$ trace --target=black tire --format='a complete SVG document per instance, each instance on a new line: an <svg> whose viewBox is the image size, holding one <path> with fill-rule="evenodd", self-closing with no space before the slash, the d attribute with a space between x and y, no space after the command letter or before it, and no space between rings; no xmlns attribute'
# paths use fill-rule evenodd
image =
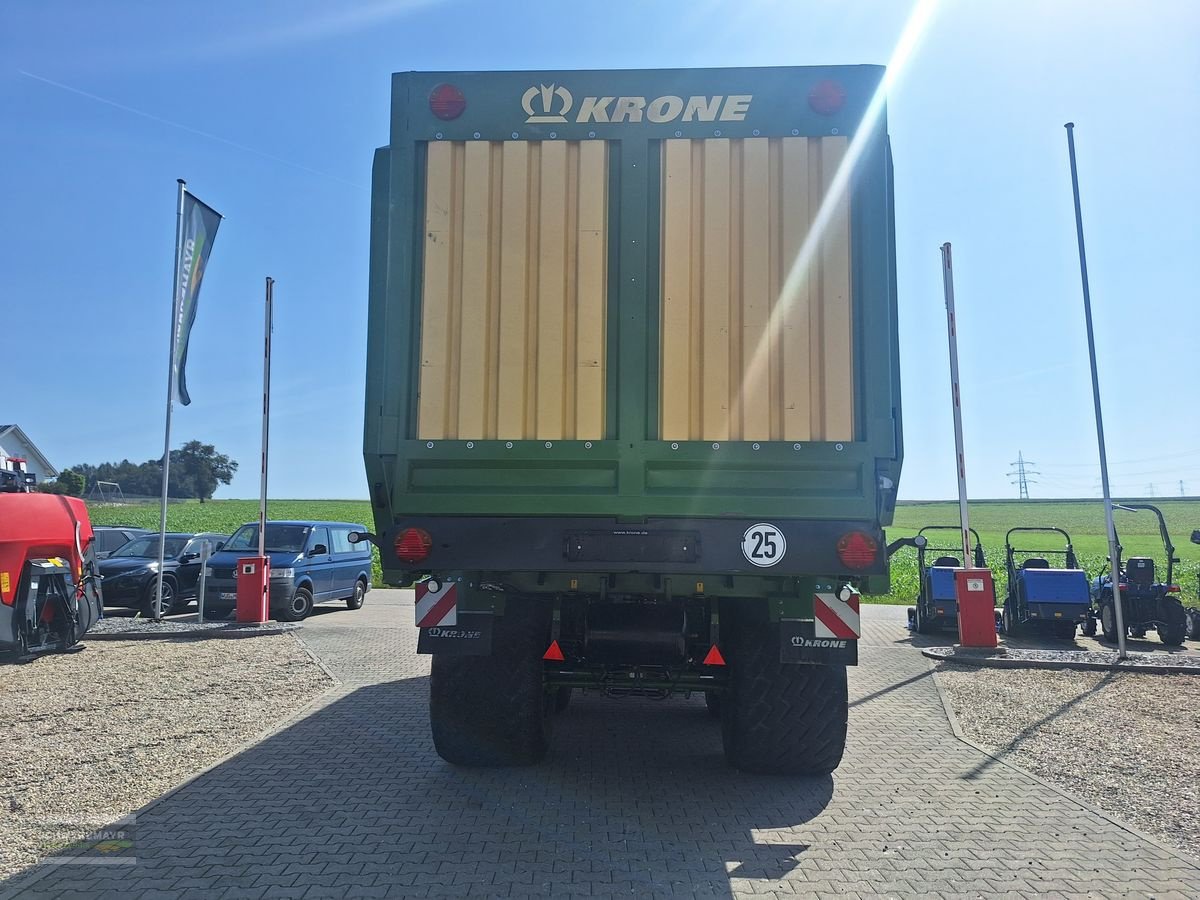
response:
<svg viewBox="0 0 1200 900"><path fill-rule="evenodd" d="M1118 631L1116 623L1116 618L1115 607L1113 603L1109 598L1101 602L1100 611L1100 626L1103 637L1106 641L1112 642L1116 642L1118 638Z"/></svg>
<svg viewBox="0 0 1200 900"><path fill-rule="evenodd" d="M312 612L314 604L312 592L307 588L302 586L296 589L288 605L281 609L277 617L280 621L293 622L300 621L308 617Z"/></svg>
<svg viewBox="0 0 1200 900"><path fill-rule="evenodd" d="M430 719L436 752L450 764L474 767L505 767L537 764L547 755L550 739L550 708L555 698L545 691L542 654L549 640L550 620L548 609L534 603L509 600L505 614L494 619L491 656L456 656L433 654L430 682Z"/></svg>
<svg viewBox="0 0 1200 900"><path fill-rule="evenodd" d="M1097 632L1097 620L1093 616L1088 615L1081 627L1081 630L1084 635L1090 637L1094 637Z"/></svg>
<svg viewBox="0 0 1200 900"><path fill-rule="evenodd" d="M1165 622L1157 626L1157 630L1160 640L1164 645L1181 646L1184 642L1188 630L1187 613L1177 598L1169 597L1162 602Z"/></svg>
<svg viewBox="0 0 1200 900"><path fill-rule="evenodd" d="M1054 638L1065 641L1074 641L1076 633L1076 623L1073 621L1056 621L1053 623L1051 632Z"/></svg>
<svg viewBox="0 0 1200 900"><path fill-rule="evenodd" d="M721 703L722 734L725 756L730 765L742 771L761 774L800 775L826 774L837 768L844 753L847 731L848 707L847 673L844 665L781 664L779 625L736 623L728 646L729 684Z"/></svg>
<svg viewBox="0 0 1200 900"><path fill-rule="evenodd" d="M706 708L708 713L711 717L718 718L721 716L722 700L720 693L713 691L704 692Z"/></svg>
<svg viewBox="0 0 1200 900"><path fill-rule="evenodd" d="M569 687L560 687L555 691L554 700L555 713L561 713L565 711L570 704L573 692L573 688Z"/></svg>
<svg viewBox="0 0 1200 900"><path fill-rule="evenodd" d="M1193 608L1187 610L1187 618L1188 626L1187 637L1193 640L1200 640L1200 609Z"/></svg>
<svg viewBox="0 0 1200 900"><path fill-rule="evenodd" d="M935 629L933 624L923 612L923 604L919 601L916 606L916 633L923 635L928 635L933 633Z"/></svg>
<svg viewBox="0 0 1200 900"><path fill-rule="evenodd" d="M179 604L176 598L176 590L174 580L168 577L163 579L161 606L162 615L166 616L178 610ZM142 601L140 607L141 614L148 618L154 618L157 593L157 579L152 578L143 590Z"/></svg>
<svg viewBox="0 0 1200 900"><path fill-rule="evenodd" d="M1017 634L1019 627L1012 612L1012 608L1010 604L1006 603L1002 611L1002 630L1008 637Z"/></svg>
<svg viewBox="0 0 1200 900"><path fill-rule="evenodd" d="M355 583L354 593L346 600L347 608L351 610L358 610L363 606L366 593L366 581L360 578Z"/></svg>

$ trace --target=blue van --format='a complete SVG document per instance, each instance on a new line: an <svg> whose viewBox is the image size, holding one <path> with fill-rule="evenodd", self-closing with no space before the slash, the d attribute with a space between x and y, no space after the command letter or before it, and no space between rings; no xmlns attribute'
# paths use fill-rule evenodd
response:
<svg viewBox="0 0 1200 900"><path fill-rule="evenodd" d="M360 609L371 586L372 556L370 543L351 544L349 533L368 531L362 524L319 521L270 521L266 523L265 551L270 560L270 615L282 621L298 621L307 617L315 604L330 601L345 601L349 609ZM255 522L241 526L209 560L206 574L205 615L215 617L229 614L236 605L236 569L238 558L258 555L259 525Z"/></svg>

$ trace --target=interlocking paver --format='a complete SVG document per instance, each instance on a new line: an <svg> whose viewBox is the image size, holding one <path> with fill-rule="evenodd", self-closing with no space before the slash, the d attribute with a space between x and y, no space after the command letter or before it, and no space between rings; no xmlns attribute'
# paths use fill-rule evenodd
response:
<svg viewBox="0 0 1200 900"><path fill-rule="evenodd" d="M719 731L698 698L657 702L578 697L556 724L555 745L545 765L516 771L449 768L432 751L427 715L427 658L416 656L410 608L395 592L379 591L360 612L330 611L308 620L302 639L342 683L305 716L138 815L137 867L61 866L36 870L37 880L0 884L0 898L79 894L260 897L417 896L703 896L796 897L920 895L1200 896L1200 868L954 739L925 660L909 647L900 609L867 607L861 665L851 674L851 728L846 760L830 778L759 778L730 771L721 757Z"/></svg>

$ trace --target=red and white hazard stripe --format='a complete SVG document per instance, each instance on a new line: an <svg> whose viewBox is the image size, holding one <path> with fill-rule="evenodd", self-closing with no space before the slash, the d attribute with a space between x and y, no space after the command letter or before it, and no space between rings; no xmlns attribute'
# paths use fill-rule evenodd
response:
<svg viewBox="0 0 1200 900"><path fill-rule="evenodd" d="M442 583L434 590L430 590L428 583L422 582L415 585L416 607L416 625L421 628L457 625L457 586L452 583Z"/></svg>
<svg viewBox="0 0 1200 900"><path fill-rule="evenodd" d="M858 639L860 635L860 614L859 609L860 597L858 593L850 593L846 600L840 600L835 593L816 593L814 597L814 635L818 638Z"/></svg>

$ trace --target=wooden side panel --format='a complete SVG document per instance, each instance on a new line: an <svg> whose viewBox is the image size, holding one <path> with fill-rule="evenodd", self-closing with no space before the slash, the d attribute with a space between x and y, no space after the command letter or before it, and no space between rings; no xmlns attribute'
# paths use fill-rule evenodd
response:
<svg viewBox="0 0 1200 900"><path fill-rule="evenodd" d="M825 200L848 147L845 137L734 140L666 141L663 146L660 435L663 440L834 441L854 439L854 370L849 197Z"/></svg>
<svg viewBox="0 0 1200 900"><path fill-rule="evenodd" d="M418 438L425 439L600 439L605 432L609 156L605 141L527 143L515 142L439 142L428 145L427 164Z"/></svg>

